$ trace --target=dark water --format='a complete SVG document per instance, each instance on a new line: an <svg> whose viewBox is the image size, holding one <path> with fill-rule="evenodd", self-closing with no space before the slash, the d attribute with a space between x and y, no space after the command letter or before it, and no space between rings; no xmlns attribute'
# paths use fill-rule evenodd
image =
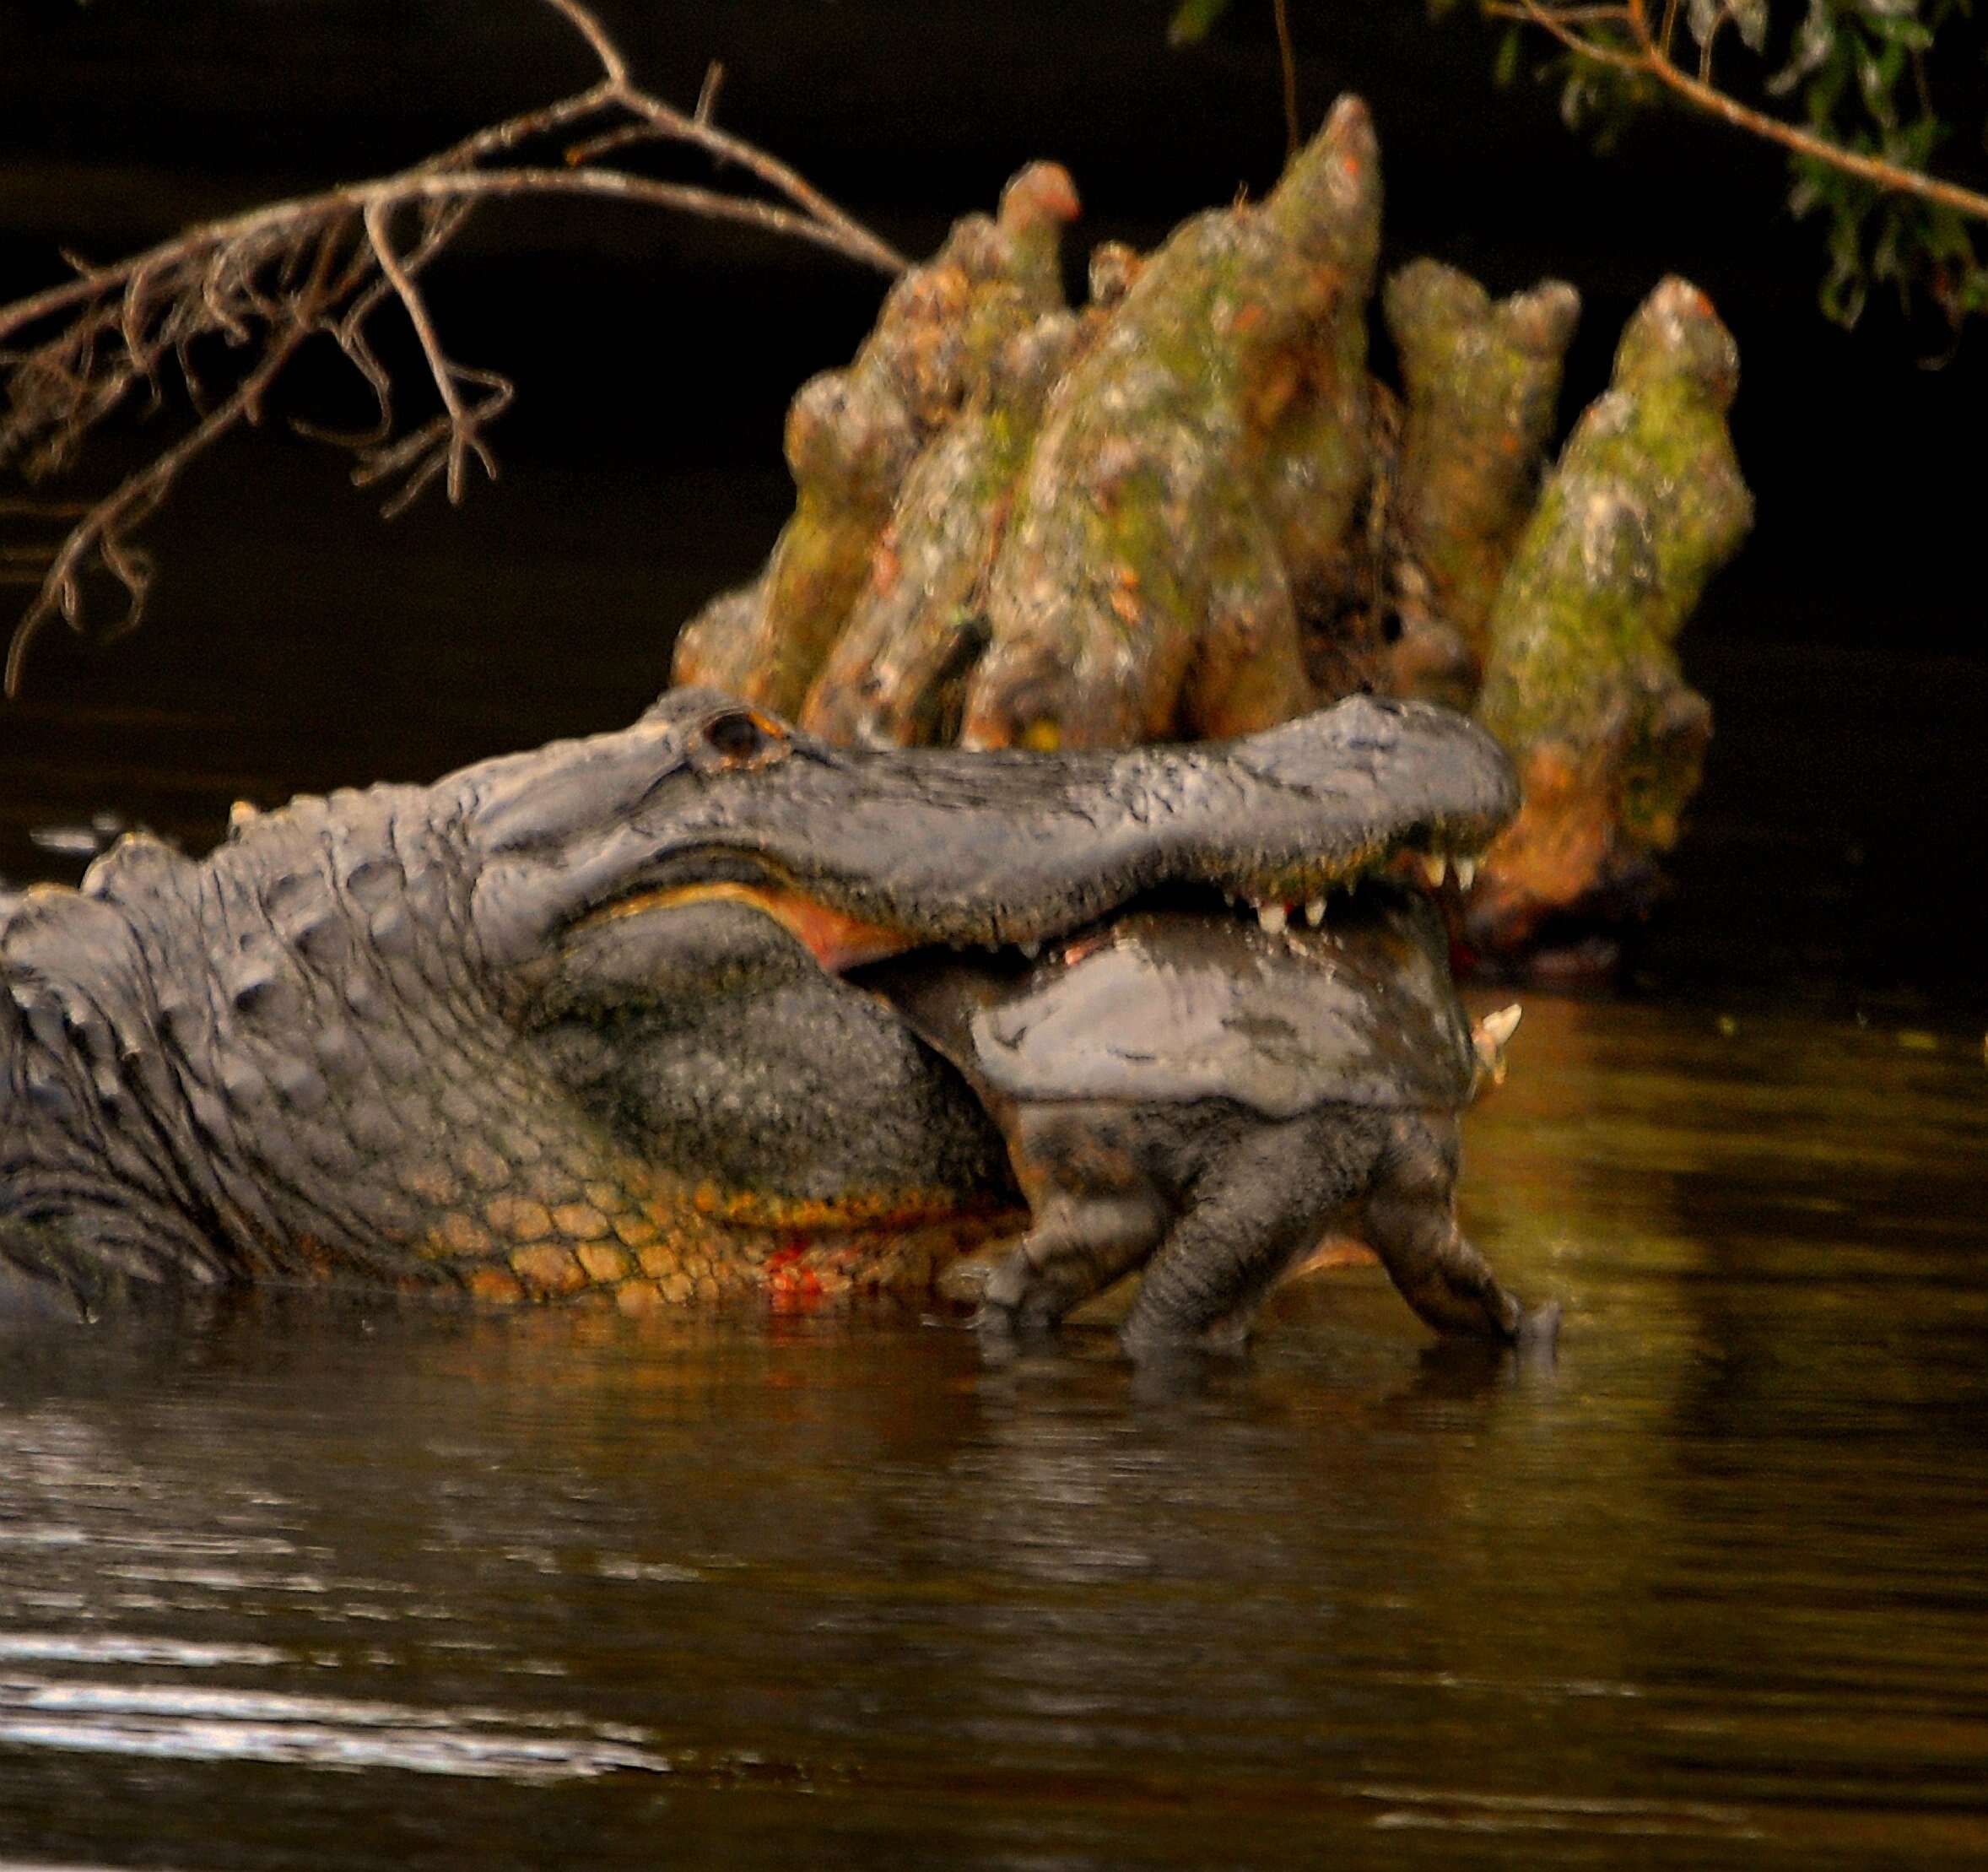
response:
<svg viewBox="0 0 1988 1872"><path fill-rule="evenodd" d="M1559 1365L1533 1371L1434 1349L1370 1269L1312 1278L1281 1296L1250 1357L1170 1382L1135 1377L1099 1334L1002 1365L960 1330L910 1316L625 1323L575 1313L443 1318L264 1308L159 1331L111 1330L0 1351L0 1865L1136 1867L1382 1865L1955 1866L1988 1861L1988 1074L1979 1044L1920 1031L1533 998L1506 1088L1469 1121L1467 1220L1515 1287L1568 1302Z"/></svg>

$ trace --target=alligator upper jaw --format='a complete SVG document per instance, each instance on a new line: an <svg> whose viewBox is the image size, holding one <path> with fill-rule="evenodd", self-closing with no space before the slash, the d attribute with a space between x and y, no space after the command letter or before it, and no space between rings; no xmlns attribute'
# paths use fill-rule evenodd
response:
<svg viewBox="0 0 1988 1872"><path fill-rule="evenodd" d="M514 838L478 887L498 952L524 952L519 929L573 941L620 919L668 916L691 906L727 903L767 915L832 970L927 946L1024 948L1071 934L1154 892L1211 891L1256 906L1270 926L1322 909L1329 892L1407 853L1419 853L1435 876L1456 862L1461 876L1512 814L1516 787L1502 751L1475 725L1438 708L1363 696L1232 743L1044 755L838 749L754 717L749 760L707 744L738 708L723 699L681 691L658 706L646 731L677 751L677 763L586 842L569 841L552 864L534 864L528 841ZM667 925L644 923L641 939L665 941Z"/></svg>

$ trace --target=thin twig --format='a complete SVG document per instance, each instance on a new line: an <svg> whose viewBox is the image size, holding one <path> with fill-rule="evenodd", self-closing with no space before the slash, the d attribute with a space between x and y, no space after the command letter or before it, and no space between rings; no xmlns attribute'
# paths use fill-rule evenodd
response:
<svg viewBox="0 0 1988 1872"><path fill-rule="evenodd" d="M718 159L743 168L784 196L822 225L821 243L893 275L904 271L906 258L852 219L792 169L760 149L644 94L629 92L619 100L625 107L665 128L670 135L704 148Z"/></svg>
<svg viewBox="0 0 1988 1872"><path fill-rule="evenodd" d="M592 12L579 0L547 0L547 3L567 18L591 46L600 61L608 84L619 87L627 86L629 79L625 59Z"/></svg>
<svg viewBox="0 0 1988 1872"><path fill-rule="evenodd" d="M95 552L155 509L183 467L246 418L307 333L300 328L275 343L234 392L176 443L125 480L107 498L93 505L85 518L64 539L42 580L41 595L22 619L13 636L5 668L4 692L9 699L17 695L27 652L44 625L58 612L73 624L80 612L80 579ZM130 592L127 624L134 623L143 597L143 582Z"/></svg>
<svg viewBox="0 0 1988 1872"><path fill-rule="evenodd" d="M1616 18L1630 35L1631 47L1608 45L1586 35L1570 23L1575 10L1553 7L1541 0L1485 0L1488 15L1538 27L1577 56L1596 64L1657 82L1707 113L1824 165L1866 181L1882 192L1909 195L1947 207L1970 219L1988 220L1988 194L1832 143L1791 123L1750 107L1674 62L1667 51L1672 9L1667 7L1663 27L1653 32L1648 16L1649 0L1629 0L1620 8L1596 9Z"/></svg>
<svg viewBox="0 0 1988 1872"><path fill-rule="evenodd" d="M812 217L755 197L735 196L696 185L668 182L620 170L591 168L517 168L410 178L404 186L385 185L352 192L355 203L476 197L531 193L582 194L681 210L703 219L733 221L821 246L847 257L861 257L894 274L902 269L903 262L878 244L878 253L855 255L843 231Z"/></svg>
<svg viewBox="0 0 1988 1872"><path fill-rule="evenodd" d="M1287 134L1287 163L1295 160L1303 144L1303 130L1299 112L1296 55L1288 14L1288 0L1272 0L1278 41L1283 89L1283 100Z"/></svg>
<svg viewBox="0 0 1988 1872"><path fill-rule="evenodd" d="M526 142L551 133L568 125L619 107L619 91L613 84L603 83L541 108L519 114L474 133L416 166L429 170L467 168L494 155L502 154Z"/></svg>
<svg viewBox="0 0 1988 1872"><path fill-rule="evenodd" d="M440 157L397 174L267 204L187 231L126 261L100 268L0 308L0 341L59 312L89 302L161 263L229 247L333 206L363 211L372 203L451 194L554 192L612 193L624 198L743 221L808 240L894 275L906 265L905 257L850 218L791 170L754 147L646 96L638 107L645 122L597 143L604 149L640 136L691 141L772 182L805 211L798 214L749 197L727 197L712 191L662 183L622 172L534 168L488 170L459 168L454 159L461 149L486 154L570 120L577 112L547 111L515 119Z"/></svg>
<svg viewBox="0 0 1988 1872"><path fill-rule="evenodd" d="M417 279L479 199L530 195L579 195L658 207L797 238L894 276L905 260L786 165L713 122L723 68L712 63L690 114L638 88L622 52L586 0L543 0L586 44L600 73L586 88L489 126L400 172L262 206L188 230L139 254L105 265L71 257L75 276L0 309L0 460L35 478L66 468L88 433L138 388L157 406L176 381L197 418L186 432L102 500L78 509L34 503L38 517L73 521L53 549L41 553L41 590L16 628L5 664L5 692L15 693L28 647L53 615L84 628L84 578L100 569L126 587L125 630L137 624L144 605L150 569L128 537L156 509L186 465L240 423L258 421L271 384L311 337L329 337L373 394L379 419L370 432L339 436L298 421L301 432L337 440L354 452L359 484L401 479L384 511L397 513L436 479L459 500L470 459L496 473L483 432L512 398L508 378L451 360ZM392 385L373 347L368 322L390 301L410 322L441 408L396 441ZM689 144L759 186L754 192L665 181L598 163L609 152L655 141ZM231 392L210 404L193 360L217 341L246 353L246 366ZM563 133L575 133L563 166L516 160L518 151ZM24 550L0 545L9 582ZM394 225L406 214L416 219L403 251Z"/></svg>
<svg viewBox="0 0 1988 1872"><path fill-rule="evenodd" d="M715 114L726 74L724 67L721 62L714 60L709 63L693 113L694 122L701 126L709 124Z"/></svg>
<svg viewBox="0 0 1988 1872"><path fill-rule="evenodd" d="M565 162L572 167L592 163L604 154L633 145L664 140L667 133L650 122L621 124L585 140L569 146L565 152Z"/></svg>
<svg viewBox="0 0 1988 1872"><path fill-rule="evenodd" d="M365 230L381 271L392 289L415 332L449 421L446 491L451 505L459 505L463 493L463 470L467 457L473 452L488 474L494 479L495 466L488 447L475 433L475 419L462 401L456 387L456 371L444 353L424 301L393 246L388 224L390 210L383 202L369 203L365 214Z"/></svg>

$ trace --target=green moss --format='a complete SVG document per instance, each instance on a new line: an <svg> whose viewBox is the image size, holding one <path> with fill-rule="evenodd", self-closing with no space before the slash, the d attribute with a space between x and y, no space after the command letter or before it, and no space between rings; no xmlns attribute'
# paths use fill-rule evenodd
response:
<svg viewBox="0 0 1988 1872"><path fill-rule="evenodd" d="M1565 779L1553 808L1564 820L1552 840L1523 817L1498 885L1508 900L1532 894L1561 903L1607 887L1611 875L1675 841L1682 812L1699 782L1710 712L1683 679L1673 643L1710 578L1737 549L1751 524L1752 502L1739 473L1725 419L1737 382L1737 350L1703 295L1675 279L1661 284L1626 328L1611 390L1582 416L1515 552L1490 618L1490 654L1477 712L1533 779L1542 760ZM1556 852L1552 883L1525 876L1527 841ZM1592 854L1584 870L1565 857L1576 848ZM1548 809L1529 798L1526 813L1537 820Z"/></svg>
<svg viewBox="0 0 1988 1872"><path fill-rule="evenodd" d="M852 365L804 388L788 425L797 506L759 582L718 601L683 634L676 674L740 690L840 740L1062 747L1247 732L1363 685L1468 700L1513 751L1542 805L1527 836L1550 858L1558 901L1606 888L1612 869L1670 844L1697 778L1709 717L1677 671L1673 640L1751 517L1724 420L1737 379L1733 344L1702 296L1680 280L1663 284L1624 330L1611 389L1585 414L1543 487L1540 477L1578 298L1554 281L1499 301L1455 268L1417 261L1390 281L1385 307L1404 376L1405 406L1369 376L1366 319L1379 245L1379 155L1364 107L1344 100L1267 200L1194 216L1148 258L1109 246L1093 255L1094 305L1078 315L1062 306L1056 239L1076 201L1061 170L1036 165L1009 184L998 215L962 219L937 257L898 283Z"/></svg>
<svg viewBox="0 0 1988 1872"><path fill-rule="evenodd" d="M1402 366L1407 405L1395 517L1427 588L1419 593L1424 610L1456 630L1481 666L1489 614L1513 551L1537 499L1541 468L1554 420L1564 357L1578 318L1580 300L1571 287L1553 281L1495 303L1477 281L1434 261L1420 259L1391 278L1383 300L1387 322Z"/></svg>

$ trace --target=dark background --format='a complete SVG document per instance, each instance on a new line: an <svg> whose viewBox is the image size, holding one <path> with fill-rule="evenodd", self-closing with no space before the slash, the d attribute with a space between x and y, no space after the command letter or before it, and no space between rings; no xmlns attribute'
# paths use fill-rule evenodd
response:
<svg viewBox="0 0 1988 1872"><path fill-rule="evenodd" d="M496 431L505 479L383 527L333 456L270 425L199 465L149 531L159 583L143 632L102 651L46 638L0 727L0 874L69 874L27 831L118 811L203 843L230 798L435 772L488 751L625 720L662 682L673 629L705 595L756 566L788 506L777 441L786 399L810 371L845 360L873 315L881 280L812 250L632 208L575 202L487 207L430 279L430 300L454 355L514 376L520 399ZM1600 159L1564 130L1548 89L1493 85L1491 37L1468 17L1432 27L1418 1L1294 0L1306 122L1348 88L1375 107L1388 185L1386 265L1434 252L1504 290L1558 273L1586 300L1564 415L1599 391L1622 319L1666 271L1706 289L1740 338L1744 379L1733 428L1759 508L1755 536L1711 592L1683 645L1688 673L1714 700L1720 735L1673 899L1634 957L1635 983L1722 997L1800 995L1845 1013L1947 1025L1982 1017L1981 927L1971 881L1988 831L1988 683L1980 592L1987 345L1978 333L1940 371L1920 365L1938 336L1880 307L1848 335L1816 312L1820 232L1788 219L1779 158L1721 127L1666 117ZM711 57L727 66L721 121L777 152L894 244L917 255L1031 157L1065 161L1087 203L1071 255L1109 235L1149 245L1182 215L1274 181L1283 138L1268 0L1242 0L1211 44L1171 51L1162 3L892 4L886 0L767 0L723 6L606 0L600 8L649 88L688 103ZM531 0L0 0L0 292L11 296L62 277L58 246L110 259L197 219L408 163L480 124L588 83L590 60L558 18ZM337 390L306 371L281 407L320 409ZM108 439L99 472L132 459L143 434Z"/></svg>

